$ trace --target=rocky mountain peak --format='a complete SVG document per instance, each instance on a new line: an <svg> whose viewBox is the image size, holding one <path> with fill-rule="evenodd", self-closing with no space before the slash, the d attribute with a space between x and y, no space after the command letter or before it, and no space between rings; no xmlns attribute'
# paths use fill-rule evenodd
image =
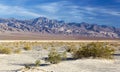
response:
<svg viewBox="0 0 120 72"><path fill-rule="evenodd" d="M6 19L0 18L0 31L3 32L10 31L15 32L13 31L26 32L45 32L51 34L72 34L76 35L75 34L84 36L101 37L107 37L116 38L120 38L120 28L117 28L110 26L103 25L91 24L85 22L79 23L65 23L64 21L60 21L46 18L47 17L39 17L34 19L28 20L20 20L13 18L10 19Z"/></svg>

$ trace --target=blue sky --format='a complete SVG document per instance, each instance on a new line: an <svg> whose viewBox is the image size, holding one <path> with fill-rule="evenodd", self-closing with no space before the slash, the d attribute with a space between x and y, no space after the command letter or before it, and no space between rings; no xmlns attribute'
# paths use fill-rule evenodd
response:
<svg viewBox="0 0 120 72"><path fill-rule="evenodd" d="M67 22L85 22L93 24L108 25L113 26L120 27L120 0L0 0L0 18L11 18L26 19L36 18L42 16L47 17L51 19L65 20Z"/></svg>

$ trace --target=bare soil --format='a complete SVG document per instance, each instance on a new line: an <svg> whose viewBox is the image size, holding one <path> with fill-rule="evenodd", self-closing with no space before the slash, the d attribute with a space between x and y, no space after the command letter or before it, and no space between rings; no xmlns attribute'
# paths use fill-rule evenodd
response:
<svg viewBox="0 0 120 72"><path fill-rule="evenodd" d="M29 32L4 32L0 33L0 40L119 40L115 38L109 38L95 37L87 37L78 35L74 35L68 34L70 35L60 34L55 34L41 33L37 33L33 32L35 33Z"/></svg>

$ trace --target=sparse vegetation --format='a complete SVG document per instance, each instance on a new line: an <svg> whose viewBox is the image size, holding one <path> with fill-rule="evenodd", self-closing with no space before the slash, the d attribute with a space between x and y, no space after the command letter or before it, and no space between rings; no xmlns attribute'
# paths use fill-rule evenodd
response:
<svg viewBox="0 0 120 72"><path fill-rule="evenodd" d="M67 46L65 47L67 48L65 48L67 52L70 52L71 53L76 51L77 49L74 45L70 44Z"/></svg>
<svg viewBox="0 0 120 72"><path fill-rule="evenodd" d="M56 64L59 63L62 59L61 60L61 56L57 51L53 50L55 51L52 50L52 52L51 50L48 56L48 60L46 60L52 64Z"/></svg>
<svg viewBox="0 0 120 72"><path fill-rule="evenodd" d="M25 59L25 63L26 62L24 66L25 67L20 70L22 71L32 71L36 69L38 70L38 69L42 71L39 66L48 66L50 62L52 64L57 64L61 62L61 61L65 61L78 59L83 58L100 58L111 59L113 55L114 54L115 56L118 50L119 52L120 48L119 50L120 44L118 43L108 43L100 42L96 43L86 42L87 43L83 42L15 42L17 43L13 42L7 42L3 43L0 43L0 54L11 54L11 53L14 54L14 53L19 54L17 55L12 55L10 59L11 61L12 57L15 58L17 58L15 56L18 56L21 53L20 58L25 58L23 57L24 55L29 53L31 55L26 56L24 56L28 59L31 59L29 60L28 61L27 63ZM34 61L34 58L37 58L39 60ZM42 60L44 60L44 58L47 62L49 63L47 63L43 61ZM114 53L115 52L114 49L117 50L115 54ZM32 51L26 52L29 50L34 50ZM47 53L48 57L46 59L46 55ZM31 56L35 56L33 59ZM10 55L5 56L8 57L10 57L8 56ZM33 63L30 63L28 62L32 62ZM41 65L41 61L42 61L42 63ZM31 57L27 57L29 56L30 56ZM19 61L14 61L17 62ZM7 59L9 58L5 58Z"/></svg>
<svg viewBox="0 0 120 72"><path fill-rule="evenodd" d="M64 51L61 56L62 56L62 59L65 60L66 60L67 56L67 52L65 51Z"/></svg>
<svg viewBox="0 0 120 72"><path fill-rule="evenodd" d="M15 48L14 53L19 54L21 53L21 49L16 49Z"/></svg>
<svg viewBox="0 0 120 72"><path fill-rule="evenodd" d="M41 61L40 60L36 60L35 62L35 66L38 67L41 63Z"/></svg>
<svg viewBox="0 0 120 72"><path fill-rule="evenodd" d="M11 54L12 53L12 49L10 48L0 48L0 54Z"/></svg>
<svg viewBox="0 0 120 72"><path fill-rule="evenodd" d="M31 50L33 49L29 46L25 46L24 49L25 50Z"/></svg>
<svg viewBox="0 0 120 72"><path fill-rule="evenodd" d="M80 48L76 51L73 53L73 57L76 58L76 59L85 57L86 58L90 57L97 58L106 58L107 59L112 58L112 54L114 53L114 49L106 45L108 44L105 43L92 43L88 44L84 46L81 47L83 48Z"/></svg>
<svg viewBox="0 0 120 72"><path fill-rule="evenodd" d="M26 64L24 65L25 69L30 69L31 68L30 65Z"/></svg>

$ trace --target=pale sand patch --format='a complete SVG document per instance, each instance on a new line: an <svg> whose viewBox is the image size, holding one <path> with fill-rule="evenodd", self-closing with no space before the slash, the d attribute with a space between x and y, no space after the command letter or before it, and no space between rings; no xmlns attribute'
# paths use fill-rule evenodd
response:
<svg viewBox="0 0 120 72"><path fill-rule="evenodd" d="M45 66L41 66L38 68L49 72L53 71L54 72L120 72L120 62L119 58L117 61L116 59L114 60L97 59L96 59L79 59L79 60L63 61L61 63L57 64L49 65ZM0 72L16 72L16 70L18 70L22 68L24 68L24 64L34 64L34 63L37 58L41 58L42 57L38 55L41 55L42 53L43 57L47 55L47 51L46 53L45 50L41 50L40 52L33 50L34 51L23 52L22 54L18 54L4 55L0 55ZM41 63L42 61L42 64L46 64L45 63L42 59ZM34 72L42 72L40 71L35 71L37 70L33 71ZM25 71L28 72L33 72L31 71Z"/></svg>
<svg viewBox="0 0 120 72"><path fill-rule="evenodd" d="M45 66L41 66L38 68L49 72L53 71L54 72L120 72L120 56L116 56L114 60L97 59L82 59L76 60L62 61L61 63L57 64L49 65ZM33 48L33 50L29 51L22 51L22 53L20 54L9 54L11 55L0 54L0 72L16 72L16 70L18 70L22 68L24 68L24 64L34 64L35 60L40 59L42 59L42 57L47 57L48 53L49 52L41 48ZM43 64L46 64L44 60L41 60L42 65ZM39 71L34 71L37 72L41 72ZM27 71L30 72L32 71ZM48 62L47 64L49 64Z"/></svg>

